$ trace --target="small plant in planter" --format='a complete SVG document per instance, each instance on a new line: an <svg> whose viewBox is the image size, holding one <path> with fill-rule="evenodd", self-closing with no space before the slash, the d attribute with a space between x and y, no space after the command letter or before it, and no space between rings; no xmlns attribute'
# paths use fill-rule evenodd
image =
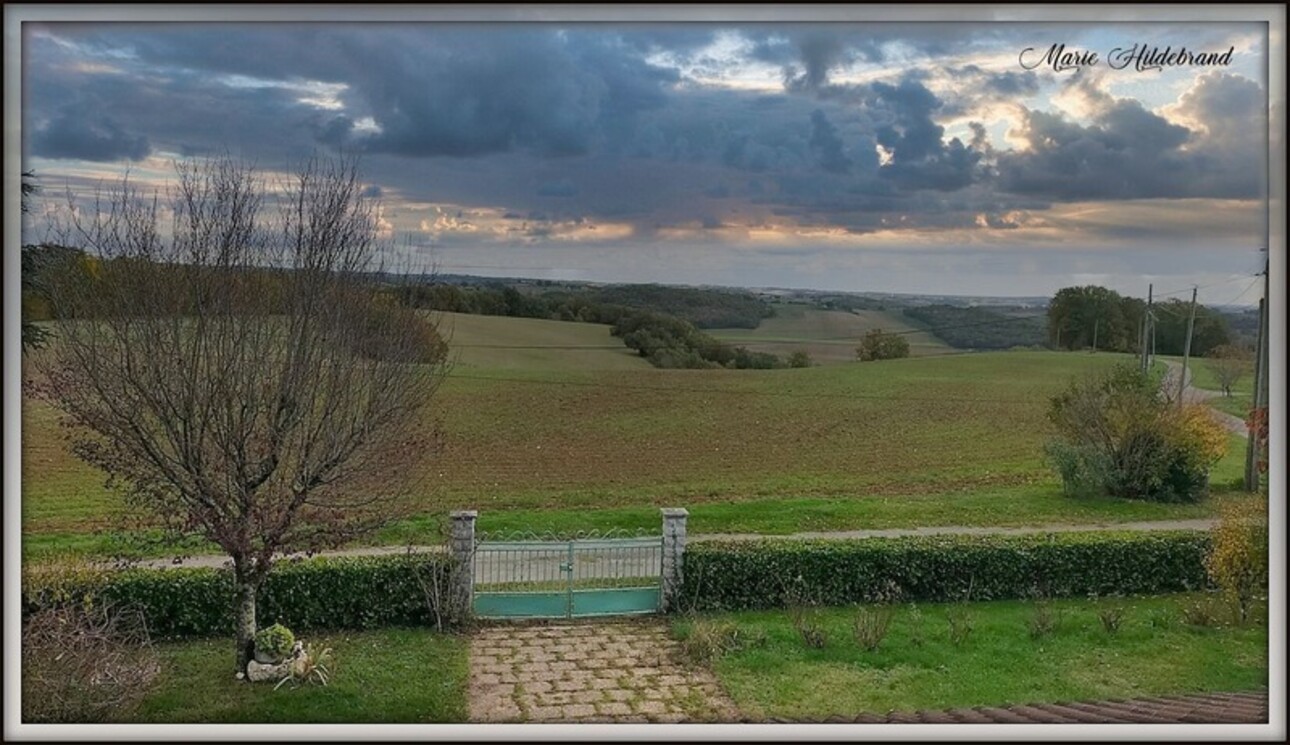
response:
<svg viewBox="0 0 1290 745"><path fill-rule="evenodd" d="M294 634L287 628L275 622L272 626L260 630L255 636L255 655L256 661L262 664L279 664L288 658L292 652L295 642Z"/></svg>
<svg viewBox="0 0 1290 745"><path fill-rule="evenodd" d="M327 687L331 675L330 666L333 660L333 653L331 648L325 648L319 652L312 646L301 649L292 661L290 672L279 681L274 691L290 681L294 686L312 683L316 683Z"/></svg>

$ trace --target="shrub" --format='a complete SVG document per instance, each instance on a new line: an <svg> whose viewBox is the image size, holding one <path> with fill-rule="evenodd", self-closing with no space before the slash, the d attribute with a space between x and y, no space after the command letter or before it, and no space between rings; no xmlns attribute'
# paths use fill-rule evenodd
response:
<svg viewBox="0 0 1290 745"><path fill-rule="evenodd" d="M908 357L910 352L909 342L903 336L893 333L886 333L881 329L874 329L866 333L860 345L856 350L858 361L873 361Z"/></svg>
<svg viewBox="0 0 1290 745"><path fill-rule="evenodd" d="M888 632L895 610L893 603L899 600L901 594L896 586L889 581L884 591L880 592L877 605L859 607L853 626L853 634L858 644L867 651L876 651Z"/></svg>
<svg viewBox="0 0 1290 745"><path fill-rule="evenodd" d="M806 368L811 366L812 362L810 356L807 352L799 350L794 352L789 355L787 362L790 368Z"/></svg>
<svg viewBox="0 0 1290 745"><path fill-rule="evenodd" d="M753 647L763 646L766 642L765 632L760 629L750 632L729 621L718 621L707 619L698 619L693 622L685 635L680 641L680 650L684 660L692 664L699 665L709 665L726 654Z"/></svg>
<svg viewBox="0 0 1290 745"><path fill-rule="evenodd" d="M1148 623L1153 628L1164 630L1173 629L1175 621L1174 613L1167 609L1157 608L1148 612Z"/></svg>
<svg viewBox="0 0 1290 745"><path fill-rule="evenodd" d="M258 656L277 662L284 660L290 653L295 642L294 634L286 627L276 623L261 630L254 636L255 651Z"/></svg>
<svg viewBox="0 0 1290 745"><path fill-rule="evenodd" d="M900 588L909 601L960 600L972 582L972 598L985 600L1029 597L1036 577L1043 577L1049 594L1055 597L1102 595L1158 594L1202 588L1208 583L1203 561L1210 539L1204 531L1166 531L1144 533L1097 532L1002 536L954 535L832 541L769 539L754 541L697 543L687 547L682 596L693 599L695 610L713 611L787 607L807 596L816 604L840 606L877 601L889 581ZM781 577L801 578L792 583L782 582Z"/></svg>
<svg viewBox="0 0 1290 745"><path fill-rule="evenodd" d="M803 577L799 574L794 581L783 584L789 618L794 628L798 633L802 641L808 648L821 649L827 646L828 640L827 632L819 622L817 607L807 607L817 605L818 601L812 588L808 586Z"/></svg>
<svg viewBox="0 0 1290 745"><path fill-rule="evenodd" d="M816 649L824 649L828 644L828 633L819 622L814 613L808 615L804 614L799 616L794 616L793 623L804 645L809 648Z"/></svg>
<svg viewBox="0 0 1290 745"><path fill-rule="evenodd" d="M1220 522L1214 527L1211 547L1205 561L1207 571L1212 581L1221 591L1231 610L1234 622L1243 625L1247 622L1253 603L1266 589L1268 578L1267 504L1264 499L1231 502L1223 507Z"/></svg>
<svg viewBox="0 0 1290 745"><path fill-rule="evenodd" d="M1051 400L1049 417L1057 429L1058 438L1046 444L1045 451L1060 476L1066 493L1073 496L1103 495L1162 502L1189 502L1201 499L1208 489L1208 471L1223 455L1227 441L1226 432L1203 405L1176 407L1160 396L1158 378L1144 374L1131 365L1121 365L1102 375L1073 383L1066 391Z"/></svg>
<svg viewBox="0 0 1290 745"><path fill-rule="evenodd" d="M411 309L401 305L394 296L382 295L373 303L357 307L344 321L355 325L358 332L341 336L355 346L351 352L364 358L381 361L392 361L419 364L437 364L446 358L449 348L434 325Z"/></svg>
<svg viewBox="0 0 1290 745"><path fill-rule="evenodd" d="M148 636L145 622L137 611L104 604L90 606L79 602L46 607L28 616L23 622L21 645L22 669L22 720L31 723L94 723L129 714L151 689L160 671L160 662Z"/></svg>
<svg viewBox="0 0 1290 745"><path fill-rule="evenodd" d="M441 555L323 558L281 562L268 574L257 600L259 618L272 619L296 630L367 629L389 626L419 626L435 624L436 616L417 574L428 563L452 563L451 557ZM157 570L136 568L112 572L92 588L99 598L117 605L137 607L142 613L152 634L159 639L231 635L234 630L234 587L230 569L178 568ZM50 591L33 580L24 588L23 611L26 616L49 606ZM72 597L80 597L88 591L72 586L62 592Z"/></svg>
<svg viewBox="0 0 1290 745"><path fill-rule="evenodd" d="M1053 634L1060 627L1060 617L1051 603L1045 600L1039 600L1034 603L1031 614L1027 622L1029 636L1033 639L1039 639Z"/></svg>
<svg viewBox="0 0 1290 745"><path fill-rule="evenodd" d="M853 626L854 636L861 648L867 651L876 651L887 634L894 614L894 607L890 605L874 605L859 607Z"/></svg>
<svg viewBox="0 0 1290 745"><path fill-rule="evenodd" d="M1117 604L1102 606L1098 611L1098 617L1104 630L1108 633L1116 633L1119 629L1122 623L1125 612L1124 606Z"/></svg>
<svg viewBox="0 0 1290 745"><path fill-rule="evenodd" d="M926 641L925 630L925 618L920 608L915 604L911 602L907 617L907 623L909 627L909 640L912 645L916 647L922 647Z"/></svg>
<svg viewBox="0 0 1290 745"><path fill-rule="evenodd" d="M966 602L954 604L947 609L948 633L949 640L956 647L960 647L969 637L974 629L974 615Z"/></svg>
<svg viewBox="0 0 1290 745"><path fill-rule="evenodd" d="M1185 600L1180 607L1180 614L1187 625L1202 628L1214 627L1219 625L1219 617L1216 611L1212 598L1205 596Z"/></svg>

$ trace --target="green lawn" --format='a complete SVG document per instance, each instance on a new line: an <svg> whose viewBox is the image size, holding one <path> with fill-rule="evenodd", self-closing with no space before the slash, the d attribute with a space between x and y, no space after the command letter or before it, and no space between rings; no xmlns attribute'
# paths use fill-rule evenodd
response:
<svg viewBox="0 0 1290 745"><path fill-rule="evenodd" d="M158 645L164 667L158 684L128 721L154 723L314 723L329 722L430 723L466 721L467 713L465 692L468 670L468 647L465 638L418 629L390 629L381 631L305 637L308 643L333 648L335 661L329 685L284 686L275 691L272 684L244 684L233 679L234 660L232 639L216 639Z"/></svg>
<svg viewBox="0 0 1290 745"><path fill-rule="evenodd" d="M1070 600L1053 602L1061 620L1058 630L1050 636L1032 640L1027 625L1034 606L1019 601L971 603L973 631L960 648L948 641L947 604L920 605L923 644L913 641L916 627L909 606L901 606L877 652L864 651L853 638L854 608L821 609L815 618L829 636L825 649L806 649L785 611L746 612L712 617L735 623L741 631L766 634L764 645L728 654L715 663L715 672L736 703L748 715L819 719L838 714L1016 704L1255 689L1268 684L1266 621L1244 628L1195 628L1182 623L1177 609L1188 595L1125 599L1122 625L1116 634L1105 632L1096 612L1109 601ZM689 633L693 620L678 620L673 626L680 637Z"/></svg>

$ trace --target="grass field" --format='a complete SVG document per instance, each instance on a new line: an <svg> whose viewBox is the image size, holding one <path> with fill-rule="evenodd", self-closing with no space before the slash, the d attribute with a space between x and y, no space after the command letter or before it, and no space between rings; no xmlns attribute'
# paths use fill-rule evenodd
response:
<svg viewBox="0 0 1290 745"><path fill-rule="evenodd" d="M432 404L433 421L443 432L444 449L415 457L382 482L410 490L407 507L419 516L379 535L377 541L428 540L432 517L460 507L481 510L481 527L656 527L658 506L686 506L693 512L693 530L705 532L766 532L930 525L1012 525L1057 522L1093 523L1212 515L1214 505L1168 506L1064 499L1042 456L1047 398L1075 376L1110 366L1122 356L1031 352L981 353L767 371L659 370L613 345L606 326L502 317L448 316L460 357ZM105 490L103 476L72 456L52 410L30 399L23 407L23 516L24 554L69 550L104 552L112 541L117 497ZM1214 473L1212 483L1220 490L1240 474L1239 455Z"/></svg>
<svg viewBox="0 0 1290 745"><path fill-rule="evenodd" d="M234 684L231 676L235 667L232 639L216 639L158 645L163 669L155 689L125 721L148 723L311 723L333 722L412 723L464 722L467 715L465 694L468 665L467 640L420 629L390 629L379 631L312 637L306 640L318 649L333 648L334 660L330 685L283 686Z"/></svg>
<svg viewBox="0 0 1290 745"><path fill-rule="evenodd" d="M856 348L866 332L878 328L891 332L914 332L919 328L897 312L824 310L797 304L775 303L776 316L763 320L757 329L714 329L707 332L713 336L729 343L746 346L753 351L773 353L785 357L797 351L806 351L814 364L830 364L855 362ZM906 333L912 357L942 354L953 351L943 342L928 332Z"/></svg>
<svg viewBox="0 0 1290 745"><path fill-rule="evenodd" d="M455 370L495 369L594 370L617 370L626 371L651 369L651 365L610 333L607 325L453 313L436 313L435 317L455 356Z"/></svg>
<svg viewBox="0 0 1290 745"><path fill-rule="evenodd" d="M1027 628L1034 606L1022 601L969 603L973 630L960 647L948 640L947 604L919 605L920 623L907 605L897 610L886 637L876 651L866 651L853 639L854 608L822 609L813 617L829 638L825 649L806 648L785 611L749 612L708 617L733 623L751 637L764 634L765 644L726 655L715 663L715 672L737 705L749 716L822 719L832 715L1035 703L1257 689L1268 684L1266 619L1244 628L1206 628L1186 626L1178 611L1188 595L1091 601L1082 599L1051 602L1060 620L1055 633L1032 639ZM1124 607L1121 625L1115 634L1104 630L1097 611L1112 604ZM678 636L690 633L693 621L684 619L675 623Z"/></svg>
<svg viewBox="0 0 1290 745"><path fill-rule="evenodd" d="M1231 396L1217 396L1207 401L1208 405L1242 419L1246 418L1253 403L1253 375L1252 370L1242 375L1233 386ZM1214 391L1221 391L1221 386L1208 361L1204 358L1192 358L1187 365L1191 376L1191 385L1195 388ZM1166 357L1172 361L1181 363L1182 357Z"/></svg>

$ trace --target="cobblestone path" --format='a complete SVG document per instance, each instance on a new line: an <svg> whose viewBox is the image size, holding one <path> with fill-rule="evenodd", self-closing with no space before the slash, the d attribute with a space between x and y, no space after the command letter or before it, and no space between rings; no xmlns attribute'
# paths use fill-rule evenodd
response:
<svg viewBox="0 0 1290 745"><path fill-rule="evenodd" d="M658 621L637 621L539 626L495 626L479 630L472 639L469 695L470 719L474 722L690 722L738 720L738 711L707 670L683 667L677 656L677 642L668 636L666 626Z"/></svg>

